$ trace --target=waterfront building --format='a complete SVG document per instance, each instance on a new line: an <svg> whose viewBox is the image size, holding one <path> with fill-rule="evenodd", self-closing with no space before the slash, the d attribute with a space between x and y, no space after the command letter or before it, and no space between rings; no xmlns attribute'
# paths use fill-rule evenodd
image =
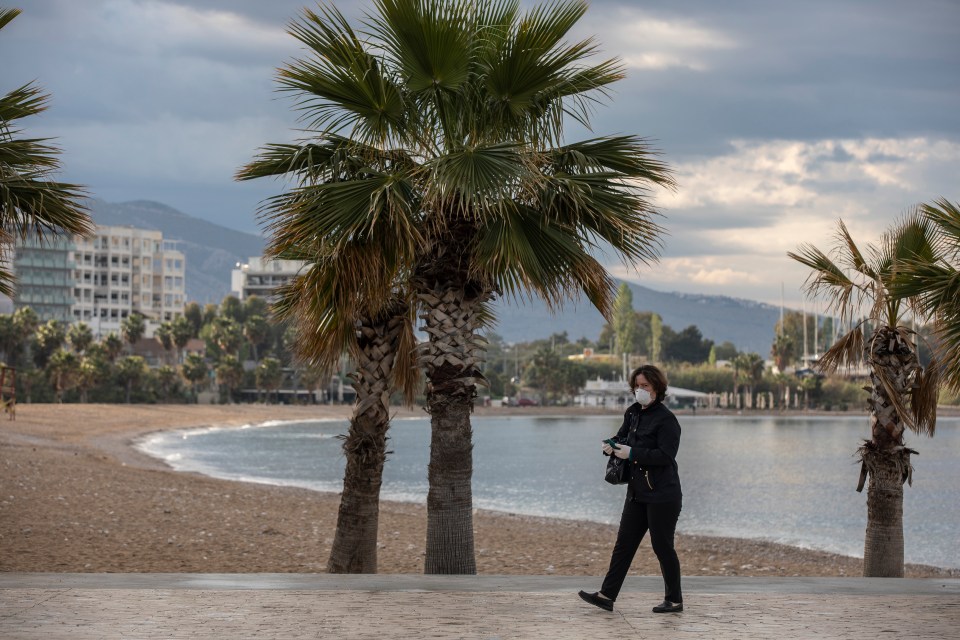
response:
<svg viewBox="0 0 960 640"><path fill-rule="evenodd" d="M142 315L147 322L148 336L161 323L183 314L185 303L185 257L175 241L165 240L160 231L118 226L99 226L92 238L57 236L18 242L15 250L14 269L18 279L14 304L16 308L31 306L43 321L55 319L70 323L86 322L97 336L119 330L123 320L133 313Z"/></svg>
<svg viewBox="0 0 960 640"><path fill-rule="evenodd" d="M245 300L253 294L269 301L273 300L275 289L288 282L297 275L306 263L301 261L271 259L260 257L250 257L247 263L237 263L231 274L231 294L237 297L241 300Z"/></svg>
<svg viewBox="0 0 960 640"><path fill-rule="evenodd" d="M64 235L53 235L42 238L32 235L23 240L18 240L15 245L13 266L17 279L14 309L29 306L37 313L41 321L53 319L68 323L72 321L72 310L75 300L73 296L73 275L74 269L73 254L75 246L71 237Z"/></svg>

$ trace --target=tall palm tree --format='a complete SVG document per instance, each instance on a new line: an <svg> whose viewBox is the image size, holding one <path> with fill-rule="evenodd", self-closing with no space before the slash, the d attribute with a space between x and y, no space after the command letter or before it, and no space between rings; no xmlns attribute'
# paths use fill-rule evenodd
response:
<svg viewBox="0 0 960 640"><path fill-rule="evenodd" d="M0 293L13 297L14 275L9 267L5 253L17 238L24 239L32 233L42 237L52 234L67 233L87 236L93 233L94 226L82 201L85 196L83 188L77 185L55 181L50 178L60 169L59 149L51 144L48 138L22 138L18 120L46 111L49 96L31 82L0 97ZM0 9L0 30L6 26L22 12L18 9Z"/></svg>
<svg viewBox="0 0 960 640"><path fill-rule="evenodd" d="M593 253L608 250L630 265L656 260L661 230L646 196L651 185L673 186L670 172L645 142L634 136L602 137L563 145L563 124L568 117L588 126L591 108L623 74L619 61L588 62L597 49L592 39L568 43L564 40L588 7L583 0L560 0L522 12L516 0L378 0L358 32L332 6L305 12L289 31L305 45L309 56L280 70L281 87L295 93L313 137L299 144L267 146L239 178L291 173L300 177L298 187L269 201L265 209L276 252L295 247L306 253L320 241L328 253L371 251L384 276L363 283L368 301L406 300L411 291L428 339L420 348L419 361L427 377L426 394L432 429L425 571L429 573L475 573L472 514L472 436L470 418L484 352L480 330L491 321L490 304L498 294L513 298L539 295L553 308L581 292L609 318L614 294L612 279Z"/></svg>
<svg viewBox="0 0 960 640"><path fill-rule="evenodd" d="M917 215L907 215L884 234L878 244L869 246L865 252L857 246L843 222L839 222L835 250L836 260L812 245L801 245L797 253L789 252L789 257L812 269L805 288L811 297L826 296L831 307L850 330L825 352L817 366L826 373L865 362L870 372L868 404L871 432L858 451L861 462L861 473L857 490L861 491L868 476L867 523L864 550L864 577L903 576L903 484L912 480L911 450L904 442L904 429L932 436L935 431L938 384L938 366L934 361L924 370L919 363L911 329L907 324L907 314L917 301L893 294L906 262L931 256L931 239L929 225Z"/></svg>

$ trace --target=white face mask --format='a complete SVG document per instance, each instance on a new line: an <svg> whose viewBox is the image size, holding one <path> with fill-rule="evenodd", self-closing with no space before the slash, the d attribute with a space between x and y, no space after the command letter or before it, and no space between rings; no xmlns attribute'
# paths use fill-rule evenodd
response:
<svg viewBox="0 0 960 640"><path fill-rule="evenodd" d="M634 392L636 401L643 406L649 405L652 401L652 397L649 391L645 389L638 387Z"/></svg>

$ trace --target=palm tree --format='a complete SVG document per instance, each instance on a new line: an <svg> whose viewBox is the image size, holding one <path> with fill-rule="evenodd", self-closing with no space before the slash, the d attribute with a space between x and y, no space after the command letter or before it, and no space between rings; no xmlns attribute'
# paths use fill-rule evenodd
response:
<svg viewBox="0 0 960 640"><path fill-rule="evenodd" d="M91 328L84 321L71 325L67 331L66 338L76 353L81 354L87 350L94 341L94 336Z"/></svg>
<svg viewBox="0 0 960 640"><path fill-rule="evenodd" d="M183 376L191 385L192 391L195 397L198 391L203 388L203 384L208 378L209 368L203 357L198 354L192 353L186 356L181 367L181 372Z"/></svg>
<svg viewBox="0 0 960 640"><path fill-rule="evenodd" d="M111 363L115 362L123 350L123 341L115 332L111 332L101 340L107 360Z"/></svg>
<svg viewBox="0 0 960 640"><path fill-rule="evenodd" d="M125 394L125 403L130 404L132 395L133 388L139 384L148 371L145 359L140 356L125 356L118 361L117 366L117 375L124 386Z"/></svg>
<svg viewBox="0 0 960 640"><path fill-rule="evenodd" d="M271 402L271 391L275 392L280 388L283 378L283 373L280 361L272 357L266 357L260 361L255 370L256 383L259 390L261 388L266 391L266 400L269 405Z"/></svg>
<svg viewBox="0 0 960 640"><path fill-rule="evenodd" d="M270 325L264 317L259 315L252 315L246 317L243 323L242 328L243 337L247 340L251 347L252 353L252 358L255 362L259 362L258 351L258 345L262 343L270 334Z"/></svg>
<svg viewBox="0 0 960 640"><path fill-rule="evenodd" d="M146 331L146 326L144 318L141 314L135 312L122 320L120 329L123 340L129 345L131 354L135 345L143 336Z"/></svg>
<svg viewBox="0 0 960 640"><path fill-rule="evenodd" d="M905 429L932 436L935 429L938 386L938 365L933 361L925 371L919 363L911 329L906 325L905 316L917 301L892 294L906 261L919 258L929 260L931 255L930 228L921 217L909 214L885 233L878 244L863 251L856 245L843 222L839 222L834 259L812 245L803 245L789 256L812 270L806 284L806 291L812 297L826 295L830 306L850 330L825 352L817 366L825 373L864 362L870 371L868 406L872 433L858 450L862 465L857 491L861 491L868 476L867 523L864 551L864 577L903 576L903 483L912 480L911 454L916 452L906 446L903 437ZM871 331L865 331L868 321Z"/></svg>
<svg viewBox="0 0 960 640"><path fill-rule="evenodd" d="M406 300L412 291L428 338L418 354L427 379L426 394L432 429L425 571L429 573L474 573L472 510L472 437L470 418L484 352L480 330L492 320L488 306L498 293L515 299L537 294L555 308L580 291L608 318L614 295L612 279L591 253L598 247L611 250L629 264L655 260L660 231L645 195L649 185L673 186L669 172L643 140L632 136L604 137L561 145L565 118L588 124L591 107L623 73L616 60L587 64L596 48L591 39L567 44L564 39L588 7L583 0L560 1L521 13L517 1L433 0L379 0L358 33L332 6L309 12L288 30L306 46L311 57L295 61L280 71L281 87L296 93L314 138L300 144L270 145L237 176L242 179L291 173L300 177L298 188L269 200L264 209L276 255L295 249L308 260L311 250L326 256L349 252L354 263L367 251L373 256L361 274L384 276L362 282L365 300Z"/></svg>
<svg viewBox="0 0 960 640"><path fill-rule="evenodd" d="M18 120L41 113L47 108L49 97L31 82L0 97L0 293L13 297L14 275L1 255L17 239L24 239L32 233L41 236L64 233L88 236L93 233L93 224L82 201L85 196L83 188L77 185L55 181L50 178L60 169L59 149L49 143L49 138L22 138ZM0 9L0 29L2 29L22 12L17 9Z"/></svg>
<svg viewBox="0 0 960 640"><path fill-rule="evenodd" d="M895 295L918 300L917 310L934 321L934 351L942 367L943 382L955 391L960 391L960 270L960 203L952 203L943 197L931 203L920 205L918 212L930 225L931 243L931 252L928 256L919 255L911 257L904 261L903 277L898 279L891 288Z"/></svg>
<svg viewBox="0 0 960 640"><path fill-rule="evenodd" d="M225 355L220 360L215 369L217 384L226 390L226 394L227 402L232 404L234 391L242 384L244 371L242 365L237 357L233 355Z"/></svg>
<svg viewBox="0 0 960 640"><path fill-rule="evenodd" d="M184 316L177 316L173 321L171 327L172 337L174 344L177 348L177 355L178 363L182 365L183 359L183 350L193 336L193 327L189 320Z"/></svg>
<svg viewBox="0 0 960 640"><path fill-rule="evenodd" d="M54 387L57 403L62 403L64 392L77 386L80 369L80 360L74 352L60 348L50 357L47 365L48 375Z"/></svg>

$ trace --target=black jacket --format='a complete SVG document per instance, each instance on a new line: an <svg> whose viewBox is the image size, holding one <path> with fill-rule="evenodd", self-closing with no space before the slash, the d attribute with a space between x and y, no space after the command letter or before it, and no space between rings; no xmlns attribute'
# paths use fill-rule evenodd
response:
<svg viewBox="0 0 960 640"><path fill-rule="evenodd" d="M628 487L627 497L642 503L662 503L681 499L682 495L676 458L679 447L681 432L680 426L674 414L659 401L644 409L636 402L626 410L623 423L614 439L630 447L631 478Z"/></svg>

